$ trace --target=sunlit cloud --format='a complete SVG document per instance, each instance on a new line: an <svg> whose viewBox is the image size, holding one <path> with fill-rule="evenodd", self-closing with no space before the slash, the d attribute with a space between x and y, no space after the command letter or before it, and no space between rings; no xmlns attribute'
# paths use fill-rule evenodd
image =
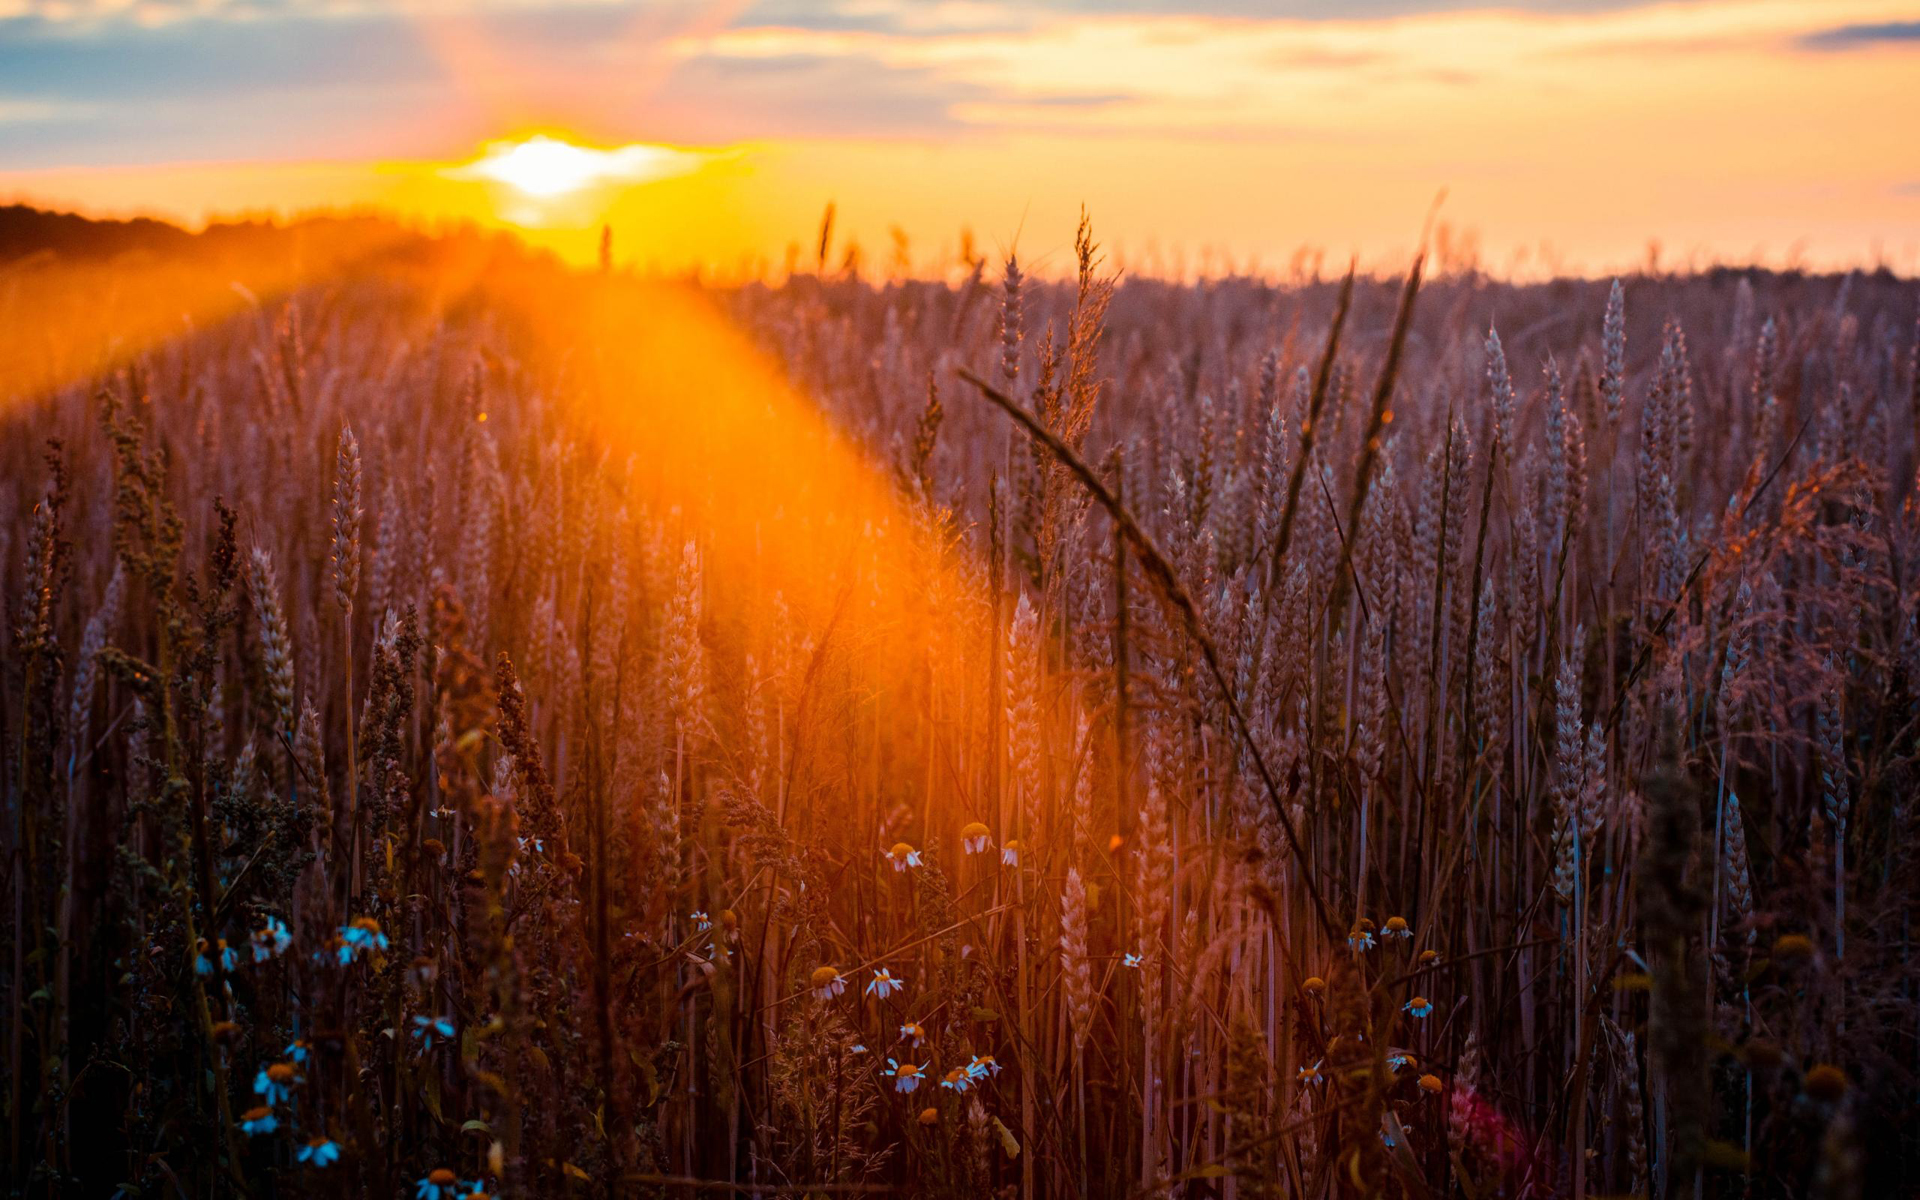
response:
<svg viewBox="0 0 1920 1200"><path fill-rule="evenodd" d="M1800 39L1800 44L1806 48L1828 50L1851 49L1884 44L1902 44L1920 49L1920 21L1888 22L1850 24L1814 32Z"/></svg>

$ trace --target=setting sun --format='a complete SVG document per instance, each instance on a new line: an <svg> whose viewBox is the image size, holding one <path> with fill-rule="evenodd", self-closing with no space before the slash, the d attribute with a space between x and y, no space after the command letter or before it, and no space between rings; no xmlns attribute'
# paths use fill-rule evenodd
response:
<svg viewBox="0 0 1920 1200"><path fill-rule="evenodd" d="M698 168L707 155L662 145L634 143L608 149L581 146L542 134L521 140L490 142L477 160L451 169L448 173L454 178L483 179L505 184L534 199L554 199L604 184L638 184L685 174Z"/></svg>

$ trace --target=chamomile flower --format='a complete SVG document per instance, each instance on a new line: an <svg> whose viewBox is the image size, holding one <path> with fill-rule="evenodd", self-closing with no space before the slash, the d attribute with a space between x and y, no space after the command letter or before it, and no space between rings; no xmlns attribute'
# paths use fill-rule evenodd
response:
<svg viewBox="0 0 1920 1200"><path fill-rule="evenodd" d="M309 1045L303 1040L296 1040L289 1043L284 1052L288 1059L297 1065L303 1065L307 1062L310 1051Z"/></svg>
<svg viewBox="0 0 1920 1200"><path fill-rule="evenodd" d="M1302 990L1311 995L1322 995L1326 990L1326 982L1319 976L1310 976L1301 983Z"/></svg>
<svg viewBox="0 0 1920 1200"><path fill-rule="evenodd" d="M865 989L865 993L884 1000L895 992L904 989L904 982L892 976L887 969L883 968L875 971L874 976Z"/></svg>
<svg viewBox="0 0 1920 1200"><path fill-rule="evenodd" d="M991 1055L973 1057L966 1068L970 1076L977 1081L997 1075L1002 1068Z"/></svg>
<svg viewBox="0 0 1920 1200"><path fill-rule="evenodd" d="M690 914L697 932L707 932L711 927L711 920L705 911L696 910Z"/></svg>
<svg viewBox="0 0 1920 1200"><path fill-rule="evenodd" d="M910 1022L900 1026L900 1037L904 1040L910 1040L913 1048L919 1048L924 1042L925 1033L922 1026L914 1022Z"/></svg>
<svg viewBox="0 0 1920 1200"><path fill-rule="evenodd" d="M1128 968L1137 969L1141 967L1143 959L1142 955L1138 953L1128 952L1123 954L1122 965Z"/></svg>
<svg viewBox="0 0 1920 1200"><path fill-rule="evenodd" d="M201 938L198 943L195 964L196 973L203 976L210 976L215 972L214 959L216 955L221 969L228 972L235 970L238 964L238 953L221 938L217 943L217 951L210 957L207 940Z"/></svg>
<svg viewBox="0 0 1920 1200"><path fill-rule="evenodd" d="M815 996L822 1001L830 1000L842 994L845 987L845 978L831 964L816 968L810 979L810 988Z"/></svg>
<svg viewBox="0 0 1920 1200"><path fill-rule="evenodd" d="M858 1055L863 1055L869 1052L867 1048L864 1044L856 1043L849 1047L849 1052Z"/></svg>
<svg viewBox="0 0 1920 1200"><path fill-rule="evenodd" d="M1350 949L1362 953L1373 950L1376 944L1369 922L1363 921L1354 925L1350 932L1348 940Z"/></svg>
<svg viewBox="0 0 1920 1200"><path fill-rule="evenodd" d="M1015 867L1019 865L1021 852L1023 847L1020 841L1016 839L1010 839L1002 845L1001 861L1003 865Z"/></svg>
<svg viewBox="0 0 1920 1200"><path fill-rule="evenodd" d="M951 1070L942 1078L940 1086L945 1089L952 1090L963 1094L974 1084L975 1080L967 1067L961 1066Z"/></svg>
<svg viewBox="0 0 1920 1200"><path fill-rule="evenodd" d="M1411 939L1412 932L1406 920L1399 916L1392 916L1388 920L1382 933L1383 938L1402 940Z"/></svg>
<svg viewBox="0 0 1920 1200"><path fill-rule="evenodd" d="M1437 950L1429 948L1422 951L1418 957L1419 964L1425 968L1439 964L1441 956Z"/></svg>
<svg viewBox="0 0 1920 1200"><path fill-rule="evenodd" d="M893 1073L895 1090L903 1094L910 1094L915 1090L925 1075L922 1067L909 1063L900 1063L889 1056L888 1066Z"/></svg>
<svg viewBox="0 0 1920 1200"><path fill-rule="evenodd" d="M338 957L340 965L352 964L361 954L372 951L386 951L389 946L389 940L380 927L378 921L370 917L359 917L340 929Z"/></svg>
<svg viewBox="0 0 1920 1200"><path fill-rule="evenodd" d="M280 955L290 946L292 938L285 923L275 916L268 915L261 929L253 931L251 938L254 962L258 963Z"/></svg>
<svg viewBox="0 0 1920 1200"><path fill-rule="evenodd" d="M1394 1054L1387 1057L1386 1062L1392 1072L1397 1072L1411 1062L1410 1057L1404 1054Z"/></svg>
<svg viewBox="0 0 1920 1200"><path fill-rule="evenodd" d="M296 1160L317 1167L325 1167L339 1160L341 1153L340 1145L323 1136L311 1139L296 1152Z"/></svg>
<svg viewBox="0 0 1920 1200"><path fill-rule="evenodd" d="M1404 1007L1404 1011L1417 1018L1424 1018L1431 1014L1432 1008L1431 1002L1426 997L1414 996Z"/></svg>
<svg viewBox="0 0 1920 1200"><path fill-rule="evenodd" d="M965 826L962 831L962 842L964 851L968 854L977 854L985 851L991 843L990 829L983 823L975 821Z"/></svg>
<svg viewBox="0 0 1920 1200"><path fill-rule="evenodd" d="M442 1040L451 1040L455 1033L455 1027L448 1018L417 1015L412 1018L414 1027L413 1036L420 1040L425 1048L430 1049L436 1037Z"/></svg>
<svg viewBox="0 0 1920 1200"><path fill-rule="evenodd" d="M436 1168L417 1182L416 1200L457 1200L458 1179L454 1172L445 1168Z"/></svg>
<svg viewBox="0 0 1920 1200"><path fill-rule="evenodd" d="M261 1068L254 1081L254 1091L269 1104L275 1104L291 1099L293 1086L305 1081L292 1062L280 1062Z"/></svg>
<svg viewBox="0 0 1920 1200"><path fill-rule="evenodd" d="M250 1109L243 1113L238 1125L241 1131L249 1136L259 1136L275 1132L278 1127L278 1121L271 1107L263 1105Z"/></svg>
<svg viewBox="0 0 1920 1200"><path fill-rule="evenodd" d="M1297 1078L1300 1083L1317 1084L1324 1082L1321 1071L1324 1059L1310 1066L1304 1065L1298 1069Z"/></svg>
<svg viewBox="0 0 1920 1200"><path fill-rule="evenodd" d="M1437 1094L1443 1090L1444 1086L1441 1080L1433 1074L1423 1074L1418 1081L1419 1086L1424 1090L1430 1093Z"/></svg>
<svg viewBox="0 0 1920 1200"><path fill-rule="evenodd" d="M896 872L903 872L911 868L919 867L923 865L919 852L908 843L898 842L886 854Z"/></svg>
<svg viewBox="0 0 1920 1200"><path fill-rule="evenodd" d="M917 1118L920 1125L929 1127L938 1123L939 1115L937 1108L930 1106L923 1109Z"/></svg>

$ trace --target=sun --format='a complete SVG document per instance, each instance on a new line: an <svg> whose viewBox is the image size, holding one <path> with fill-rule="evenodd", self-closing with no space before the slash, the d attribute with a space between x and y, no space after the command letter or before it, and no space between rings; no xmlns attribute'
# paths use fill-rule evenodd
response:
<svg viewBox="0 0 1920 1200"><path fill-rule="evenodd" d="M491 142L474 161L451 168L447 173L456 178L485 180L506 185L533 200L555 200L609 184L640 184L693 172L710 156L700 151L650 143L633 143L605 149L579 145L543 133L521 139Z"/></svg>

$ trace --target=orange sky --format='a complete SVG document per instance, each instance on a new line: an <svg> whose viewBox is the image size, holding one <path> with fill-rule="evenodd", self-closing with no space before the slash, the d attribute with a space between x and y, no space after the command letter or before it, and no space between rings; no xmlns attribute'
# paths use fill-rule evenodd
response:
<svg viewBox="0 0 1920 1200"><path fill-rule="evenodd" d="M591 255L600 221L612 222L621 259L666 267L780 265L791 245L811 246L828 200L872 269L885 270L899 228L916 271L950 267L963 225L990 256L1014 245L1043 268L1065 265L1079 206L1129 270L1188 271L1227 264L1283 273L1303 246L1386 264L1410 246L1437 191L1447 189L1443 220L1479 241L1481 263L1497 271L1604 270L1643 263L1654 240L1666 264L1723 260L1920 266L1920 25L1911 6L1866 0L1535 1L1487 11L1456 2L1238 4L1081 0L1017 7L957 0L835 0L704 6L607 0L495 0L477 7L422 0L376 11L345 0L0 0L0 196L197 221L219 213L375 204L427 219L454 217L513 225L577 258ZM658 142L692 148L665 170L608 175L556 196L460 171L487 141L537 130L600 146Z"/></svg>

